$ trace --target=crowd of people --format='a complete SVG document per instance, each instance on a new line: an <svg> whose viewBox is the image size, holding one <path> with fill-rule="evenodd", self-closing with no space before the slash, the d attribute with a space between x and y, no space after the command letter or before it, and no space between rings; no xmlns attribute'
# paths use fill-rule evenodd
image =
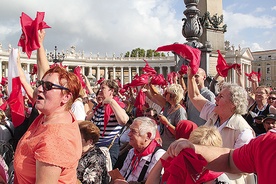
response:
<svg viewBox="0 0 276 184"><path fill-rule="evenodd" d="M49 65L43 45L45 34L43 29L38 31L38 35L40 47L37 51L37 71L31 74L35 79L35 83L28 81L18 54L17 63L21 84L24 89L25 119L21 125L13 126L16 119L12 119L9 106L4 102L8 99L7 84L3 77L0 104L0 141L1 145L0 170L0 183L13 183L17 184L38 183L104 183L124 184L129 183L209 183L261 184L274 182L273 174L276 162L273 155L276 151L276 91L266 86L259 86L257 75L251 75L248 79L251 83L251 92L247 91L241 82L234 84L225 82L218 73L210 84L206 85L206 73L201 67L194 74L189 67L186 73L173 72L173 79L157 83L153 75L157 75L149 72L148 63L143 70L143 81L139 81L138 75L133 79L136 83L121 84L119 79L100 79L95 86L91 86L84 73L67 71L61 64ZM240 68L235 68L238 80L242 82Z"/></svg>

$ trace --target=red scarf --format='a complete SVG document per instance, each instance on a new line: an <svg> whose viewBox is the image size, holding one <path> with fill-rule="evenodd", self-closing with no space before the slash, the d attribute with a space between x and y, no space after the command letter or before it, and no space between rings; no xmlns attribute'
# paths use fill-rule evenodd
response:
<svg viewBox="0 0 276 184"><path fill-rule="evenodd" d="M161 159L162 165L164 168L164 173L162 177L162 183L166 182L168 184L183 183L184 180L186 184L201 184L201 183L213 180L222 174L223 173L217 172L211 172L204 167L207 165L207 161L199 154L196 154L194 150L190 148L186 148L180 152L178 156L173 158L169 157L166 161Z"/></svg>
<svg viewBox="0 0 276 184"><path fill-rule="evenodd" d="M112 108L111 108L110 104L105 104L105 108L104 121L104 130L102 136L104 135L106 128L107 125L109 121L110 117L113 112ZM119 101L119 98L117 97L112 98L119 104L122 109L123 107L124 109L125 105L123 102Z"/></svg>
<svg viewBox="0 0 276 184"><path fill-rule="evenodd" d="M141 159L141 158L150 154L153 153L156 147L160 145L155 141L157 140L152 140L150 144L141 152L138 152L138 150L134 149L134 155L131 162L131 165L133 169L132 171L135 171L137 167L138 166Z"/></svg>

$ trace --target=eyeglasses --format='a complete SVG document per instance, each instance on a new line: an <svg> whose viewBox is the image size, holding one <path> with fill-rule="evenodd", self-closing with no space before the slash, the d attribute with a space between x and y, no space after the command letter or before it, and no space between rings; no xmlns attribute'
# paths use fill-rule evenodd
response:
<svg viewBox="0 0 276 184"><path fill-rule="evenodd" d="M268 100L274 100L272 101L276 100L276 97L269 97Z"/></svg>
<svg viewBox="0 0 276 184"><path fill-rule="evenodd" d="M69 92L69 89L65 87L55 84L52 83L48 81L47 81L40 80L36 81L36 87L40 87L38 86L42 85L44 91L48 91L54 89L68 90Z"/></svg>

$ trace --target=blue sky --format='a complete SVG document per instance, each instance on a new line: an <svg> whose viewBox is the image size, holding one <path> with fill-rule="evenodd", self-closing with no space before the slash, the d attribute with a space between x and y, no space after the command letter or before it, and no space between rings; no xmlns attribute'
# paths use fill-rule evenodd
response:
<svg viewBox="0 0 276 184"><path fill-rule="evenodd" d="M77 52L85 51L85 55L96 55L97 53L110 56L114 54L119 55L138 47L146 49L155 49L159 46L178 42L182 43L186 42L181 32L183 23L181 19L184 17L183 12L185 8L183 0L108 0L101 1L97 0L46 0L25 0L21 1L15 0L1 0L0 13L0 42L6 50L9 43L15 48L21 33L19 19L22 12L24 12L34 19L37 11L46 12L45 21L53 28L46 30L47 35L45 42L45 48L51 52L56 44L59 50L69 50L71 46L75 46ZM232 46L250 47L251 51L276 49L276 0L265 0L261 1L253 0L223 0L223 6L224 22L228 26L225 35L225 40L229 40Z"/></svg>

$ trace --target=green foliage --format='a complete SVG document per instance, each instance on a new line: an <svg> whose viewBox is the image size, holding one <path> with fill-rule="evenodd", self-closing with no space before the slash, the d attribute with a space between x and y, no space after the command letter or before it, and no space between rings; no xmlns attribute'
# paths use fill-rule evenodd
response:
<svg viewBox="0 0 276 184"><path fill-rule="evenodd" d="M133 49L131 52L131 54L129 51L125 53L125 57L154 57L152 56L157 57L165 57L165 54L163 53L155 52L155 50L151 49L149 49L145 51L146 50L139 48L135 48L137 49Z"/></svg>

